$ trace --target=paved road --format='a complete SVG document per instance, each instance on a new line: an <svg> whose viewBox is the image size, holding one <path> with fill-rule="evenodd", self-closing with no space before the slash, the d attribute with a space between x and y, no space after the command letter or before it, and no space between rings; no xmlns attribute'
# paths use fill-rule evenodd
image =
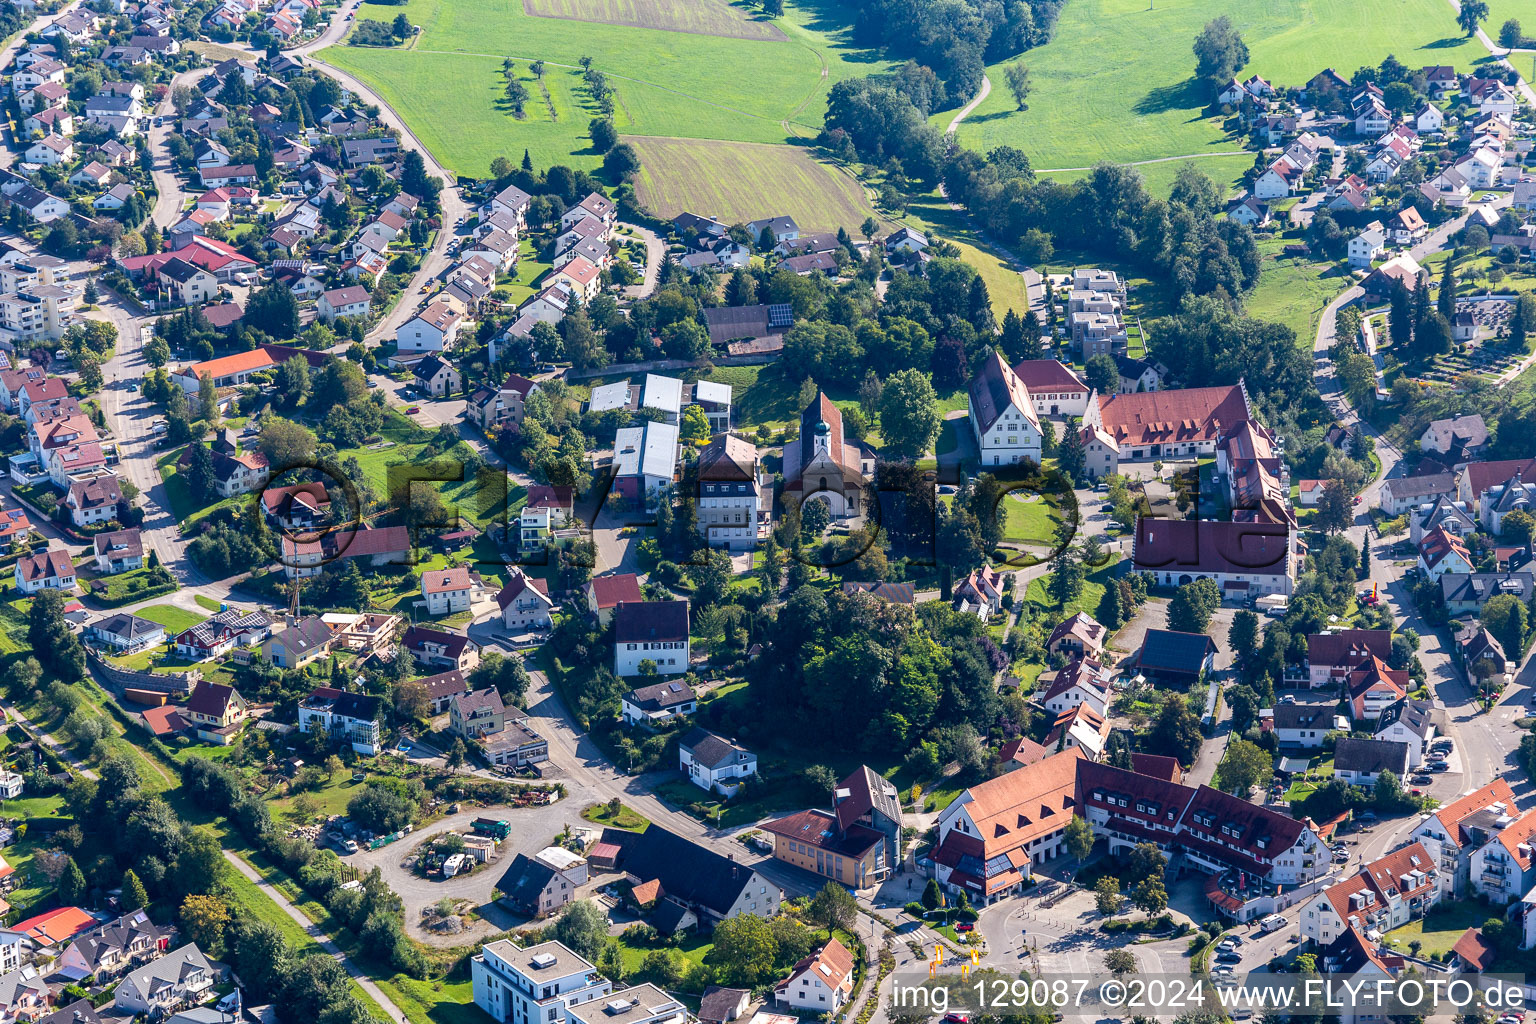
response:
<svg viewBox="0 0 1536 1024"><path fill-rule="evenodd" d="M281 891L263 881L255 869L226 849L223 856L240 874L255 884L328 953L389 1016L391 1021L406 1022L405 1013L381 991L368 975L364 972L313 922L294 906Z"/></svg>
<svg viewBox="0 0 1536 1024"><path fill-rule="evenodd" d="M984 73L980 89L974 97L954 115L946 130L946 134L954 134L960 125L969 114L973 112L976 107L987 98L993 85L990 80Z"/></svg>
<svg viewBox="0 0 1536 1024"><path fill-rule="evenodd" d="M167 142L175 126L175 108L172 99L175 89L184 85L191 86L213 71L210 66L181 72L172 78L165 97L155 109L154 114L165 117L165 123L155 128L152 121L149 130L149 141L153 159L152 176L157 192L157 198L150 217L163 231L180 220L191 196L184 186L172 162Z"/></svg>

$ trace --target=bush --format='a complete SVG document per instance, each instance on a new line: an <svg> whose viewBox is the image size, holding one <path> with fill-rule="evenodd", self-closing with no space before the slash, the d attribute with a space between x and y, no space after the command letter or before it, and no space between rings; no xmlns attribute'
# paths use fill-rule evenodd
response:
<svg viewBox="0 0 1536 1024"><path fill-rule="evenodd" d="M905 912L920 919L925 916L925 909L920 902L913 901L906 904L904 908Z"/></svg>

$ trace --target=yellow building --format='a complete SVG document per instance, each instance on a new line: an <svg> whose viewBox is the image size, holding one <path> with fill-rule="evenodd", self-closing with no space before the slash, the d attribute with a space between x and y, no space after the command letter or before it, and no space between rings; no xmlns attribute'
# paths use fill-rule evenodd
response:
<svg viewBox="0 0 1536 1024"><path fill-rule="evenodd" d="M892 870L886 859L885 835L874 829L856 823L841 830L835 815L815 809L799 812L763 825L762 829L775 837L773 855L776 859L857 889L872 885L884 878Z"/></svg>

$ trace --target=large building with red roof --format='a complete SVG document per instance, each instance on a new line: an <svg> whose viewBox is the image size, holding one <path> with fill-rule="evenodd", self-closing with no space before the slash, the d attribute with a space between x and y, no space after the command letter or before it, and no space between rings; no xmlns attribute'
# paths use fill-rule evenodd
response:
<svg viewBox="0 0 1536 1024"><path fill-rule="evenodd" d="M1440 866L1447 879L1448 890L1459 898L1466 894L1470 884L1470 867L1473 854L1516 819L1517 810L1512 789L1504 778L1497 779L1443 806L1420 822L1411 834L1411 838L1429 838L1437 841L1440 848Z"/></svg>
<svg viewBox="0 0 1536 1024"><path fill-rule="evenodd" d="M1099 396L1088 405L1081 422L1088 474L1095 478L1119 471L1120 463L1214 456L1219 440L1242 423L1254 419L1245 386L1241 383L1227 387L1210 387Z"/></svg>

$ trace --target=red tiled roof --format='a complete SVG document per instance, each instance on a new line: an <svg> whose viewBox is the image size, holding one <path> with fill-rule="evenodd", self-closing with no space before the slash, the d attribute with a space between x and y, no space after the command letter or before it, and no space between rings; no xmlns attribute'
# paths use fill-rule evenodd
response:
<svg viewBox="0 0 1536 1024"><path fill-rule="evenodd" d="M1469 816L1495 803L1502 803L1512 809L1515 805L1513 792L1508 782L1502 778L1495 778L1493 781L1439 809L1434 816L1449 837L1458 844L1463 842L1459 831L1460 823Z"/></svg>
<svg viewBox="0 0 1536 1024"><path fill-rule="evenodd" d="M1196 440L1215 440L1226 430L1251 417L1241 385L1227 387L1211 387L1100 396L1100 417L1103 429L1121 445L1132 446Z"/></svg>
<svg viewBox="0 0 1536 1024"><path fill-rule="evenodd" d="M589 582L599 610L615 607L621 602L638 602L643 600L638 578L635 574L618 574L595 577Z"/></svg>
<svg viewBox="0 0 1536 1024"><path fill-rule="evenodd" d="M1023 360L1012 367L1014 373L1031 395L1037 392L1077 392L1086 394L1088 387L1073 371L1055 359Z"/></svg>

